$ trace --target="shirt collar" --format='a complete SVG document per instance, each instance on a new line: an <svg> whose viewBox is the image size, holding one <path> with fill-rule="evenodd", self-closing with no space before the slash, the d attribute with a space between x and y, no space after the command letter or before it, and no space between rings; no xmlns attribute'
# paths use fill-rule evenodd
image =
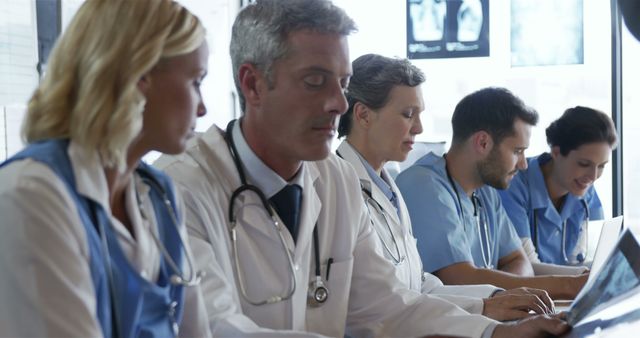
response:
<svg viewBox="0 0 640 338"><path fill-rule="evenodd" d="M244 167L245 173L250 181L257 187L262 190L267 198L270 198L288 184L297 184L304 190L303 178L306 170L305 162L303 162L299 171L289 182L286 181L265 164L253 151L249 146L241 131L240 124L241 119L236 121L231 132L238 154L240 161Z"/></svg>
<svg viewBox="0 0 640 338"><path fill-rule="evenodd" d="M529 190L532 208L535 209L545 208L550 202L548 192L542 171L541 166L548 162L551 158L550 154L544 153L536 157L531 158L528 164L528 168Z"/></svg>
<svg viewBox="0 0 640 338"><path fill-rule="evenodd" d="M110 214L109 192L108 185L104 172L104 169L98 153L87 151L71 139L67 152L69 156L70 162L75 176L76 186L78 193L91 199L97 202Z"/></svg>
<svg viewBox="0 0 640 338"><path fill-rule="evenodd" d="M389 184L379 175L376 172L369 163L356 149L352 147L366 170L370 178L389 200L393 200L394 194Z"/></svg>
<svg viewBox="0 0 640 338"><path fill-rule="evenodd" d="M72 140L69 145L68 150L69 159L74 173L78 193L97 202L108 215L111 215L108 184L104 172L104 168L97 152L93 152L87 151L78 144ZM123 239L133 245L137 242L148 247L148 239L142 236L143 231L149 231L142 228L143 224L140 214L141 209L136 197L136 189L143 203L146 199L150 188L134 173L131 180L125 188L125 207L130 218L138 240L134 239L130 232L117 218L110 216L110 219L114 230L119 234L119 238Z"/></svg>
<svg viewBox="0 0 640 338"><path fill-rule="evenodd" d="M531 204L533 209L541 209L546 208L555 209L551 202L542 171L541 166L551 160L551 155L545 152L536 157L531 158L528 165L529 193L530 191ZM568 193L560 214L562 219L566 219L576 210L584 208L580 198Z"/></svg>

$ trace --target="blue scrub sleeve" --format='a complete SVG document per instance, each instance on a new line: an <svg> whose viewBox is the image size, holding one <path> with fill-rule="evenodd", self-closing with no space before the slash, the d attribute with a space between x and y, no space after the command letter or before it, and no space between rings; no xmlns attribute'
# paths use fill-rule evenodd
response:
<svg viewBox="0 0 640 338"><path fill-rule="evenodd" d="M529 212L530 200L529 187L524 178L526 172L520 172L511 182L508 189L497 191L501 199L503 207L510 219L513 227L520 238L531 238L531 229L528 212Z"/></svg>
<svg viewBox="0 0 640 338"><path fill-rule="evenodd" d="M600 220L604 219L604 211L601 202L597 193L594 187L592 186L589 192L585 198L586 199L590 214L589 217L592 220Z"/></svg>
<svg viewBox="0 0 640 338"><path fill-rule="evenodd" d="M462 227L455 194L449 185L447 180L442 178L432 170L421 166L412 166L399 175L396 182L402 194L409 212L414 235L417 239L418 249L425 271L432 272L459 262L473 262L471 251Z"/></svg>

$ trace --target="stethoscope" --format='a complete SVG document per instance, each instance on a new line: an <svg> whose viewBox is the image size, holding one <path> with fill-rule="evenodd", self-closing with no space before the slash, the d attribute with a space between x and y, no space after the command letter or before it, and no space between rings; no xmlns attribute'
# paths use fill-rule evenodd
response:
<svg viewBox="0 0 640 338"><path fill-rule="evenodd" d="M371 189L368 189L361 181L361 189L365 203L373 229L375 230L383 245L384 250L390 255L393 265L401 265L406 259L406 257L400 253L400 249L396 238L389 221L387 214L382 207L379 202L372 197ZM370 206L372 206L375 211L383 217L386 227L390 233L393 244L395 248L395 255L378 230L374 223ZM340 152L336 151L337 156L344 158Z"/></svg>
<svg viewBox="0 0 640 338"><path fill-rule="evenodd" d="M371 222L374 229L378 232L377 227L376 228L373 221L373 217L371 217L371 210L370 206L372 206L376 213L382 215L385 224L391 236L392 241L395 249L395 255L380 233L378 233L378 238L380 238L384 248L391 258L394 265L399 265L403 263L406 259L406 257L400 253L400 249L393 230L389 222L387 213L383 209L379 202L372 198L372 194L370 190L366 189L364 185L361 184L362 193L369 213Z"/></svg>
<svg viewBox="0 0 640 338"><path fill-rule="evenodd" d="M243 168L232 134L233 128L236 120L233 120L227 125L225 139L241 182L240 186L232 192L230 199L228 210L229 228L238 280L242 297L250 304L256 306L275 303L288 300L292 297L296 289L296 284L294 264L291 254L287 247L283 233L284 226L279 222L275 212L265 195L258 187L247 183L246 177ZM288 291L281 295L276 295L260 300L251 299L248 295L242 273L240 267L237 240L237 233L236 229L237 225L234 209L235 201L244 192L253 192L258 196L264 208L269 215L277 232L287 259L290 275L290 286ZM313 234L315 262L315 278L311 281L309 286L307 303L314 308L321 305L327 301L329 295L329 291L321 276L321 270L319 246L319 239L317 225L314 226Z"/></svg>
<svg viewBox="0 0 640 338"><path fill-rule="evenodd" d="M483 263L485 268L489 269L493 269L492 259L493 255L490 244L490 232L488 226L487 218L480 198L479 198L474 191L471 196L471 199L474 209L473 215L476 223ZM460 216L464 227L466 224L464 210L459 193L451 176L445 158L445 169L448 180L456 195L457 201L460 208Z"/></svg>
<svg viewBox="0 0 640 338"><path fill-rule="evenodd" d="M170 283L174 285L179 285L187 287L195 286L199 284L206 273L201 270L196 271L191 257L186 250L186 246L181 236L177 236L185 256L190 273L189 278L186 278L184 272L180 270L178 266L169 253L166 247L158 237L154 231L150 231L152 238L171 269L172 273L169 279ZM158 183L156 179L142 170L137 170L143 182L162 196L163 203L177 232L179 233L178 221L173 207L164 188ZM141 215L144 220L150 220L143 207L141 199L136 188L136 198Z"/></svg>
<svg viewBox="0 0 640 338"><path fill-rule="evenodd" d="M165 246L152 229L149 230L155 244L172 271L168 281L173 285L187 287L198 286L206 272L200 270L196 272L194 266L192 259L181 236L178 236L191 275L187 278L173 259ZM104 223L98 220L96 209L92 207L93 218L97 223L100 230L100 236L103 256L105 257L106 271L114 315L112 319L114 330L117 336L119 327L118 304L119 300L115 296L115 289L111 258L108 243L106 236L106 229ZM166 191L157 181L157 180L145 171L137 168L136 171L144 183L154 190L162 197L164 205L178 234L180 234L177 218L173 207ZM167 314L171 323L173 333L176 337L179 332L178 322L175 316L178 303L175 301L171 301ZM135 191L138 208L142 217L145 221L149 220L140 197L136 188Z"/></svg>
<svg viewBox="0 0 640 338"><path fill-rule="evenodd" d="M563 258L566 264L572 264L567 255L566 250L566 240L567 224L567 220L564 220L562 224L561 248L562 252ZM539 240L538 225L538 210L532 207L533 213L533 243L538 251ZM588 232L590 213L589 208L586 201L584 199L580 199L582 205L584 209L585 215L584 221L585 227L585 236ZM579 253L576 257L577 263L581 263L585 260L588 249L588 238L585 245L584 253ZM531 201L531 195L530 198Z"/></svg>

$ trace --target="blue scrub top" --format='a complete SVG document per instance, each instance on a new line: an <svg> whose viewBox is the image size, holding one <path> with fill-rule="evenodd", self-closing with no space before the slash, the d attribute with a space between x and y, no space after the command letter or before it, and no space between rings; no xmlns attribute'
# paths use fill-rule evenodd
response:
<svg viewBox="0 0 640 338"><path fill-rule="evenodd" d="M447 177L444 157L429 153L398 175L396 182L403 196L409 212L414 234L425 271L434 272L442 268L461 262L470 262L477 267L484 267L478 228L474 214L474 205L460 185L454 180L462 206L458 202L455 191ZM498 266L498 260L521 248L521 242L502 206L500 197L494 188L484 186L476 191L484 211L483 217L486 217L489 233L489 244L492 254L490 261L494 268ZM463 208L464 219L463 221L460 207ZM484 230L480 229L481 235L484 239Z"/></svg>
<svg viewBox="0 0 640 338"><path fill-rule="evenodd" d="M534 231L534 209L538 227L536 247L540 261L547 263L566 264L562 250L562 223L567 220L566 241L566 251L567 257L573 252L580 235L580 224L586 220L585 201L589 211L589 220L599 220L604 218L602 205L593 186L590 187L582 198L568 194L560 212L556 210L549 196L540 166L548 162L551 158L550 154L544 153L539 156L528 158L528 170L520 171L513 179L508 189L500 192L504 207L512 221L518 234L522 238L531 238Z"/></svg>

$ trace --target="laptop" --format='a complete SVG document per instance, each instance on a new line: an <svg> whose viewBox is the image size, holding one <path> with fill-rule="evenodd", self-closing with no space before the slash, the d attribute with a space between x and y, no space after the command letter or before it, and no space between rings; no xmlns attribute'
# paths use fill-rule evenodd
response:
<svg viewBox="0 0 640 338"><path fill-rule="evenodd" d="M609 254L615 246L620 236L621 231L625 229L622 228L623 222L623 216L617 216L617 217L605 220L603 223L596 249L590 269L589 280L593 279L598 273Z"/></svg>
<svg viewBox="0 0 640 338"><path fill-rule="evenodd" d="M631 230L626 229L619 238L602 263L597 266L598 271L591 276L572 304L567 314L567 322L573 326L580 324L587 317L611 306L624 299L631 291L640 287L640 244Z"/></svg>
<svg viewBox="0 0 640 338"><path fill-rule="evenodd" d="M591 281L598 273L609 254L615 246L620 236L623 223L623 216L618 216L603 221L600 225L600 234L595 246L596 248L590 266L590 272L588 281ZM554 305L557 312L569 311L574 300L555 300Z"/></svg>

